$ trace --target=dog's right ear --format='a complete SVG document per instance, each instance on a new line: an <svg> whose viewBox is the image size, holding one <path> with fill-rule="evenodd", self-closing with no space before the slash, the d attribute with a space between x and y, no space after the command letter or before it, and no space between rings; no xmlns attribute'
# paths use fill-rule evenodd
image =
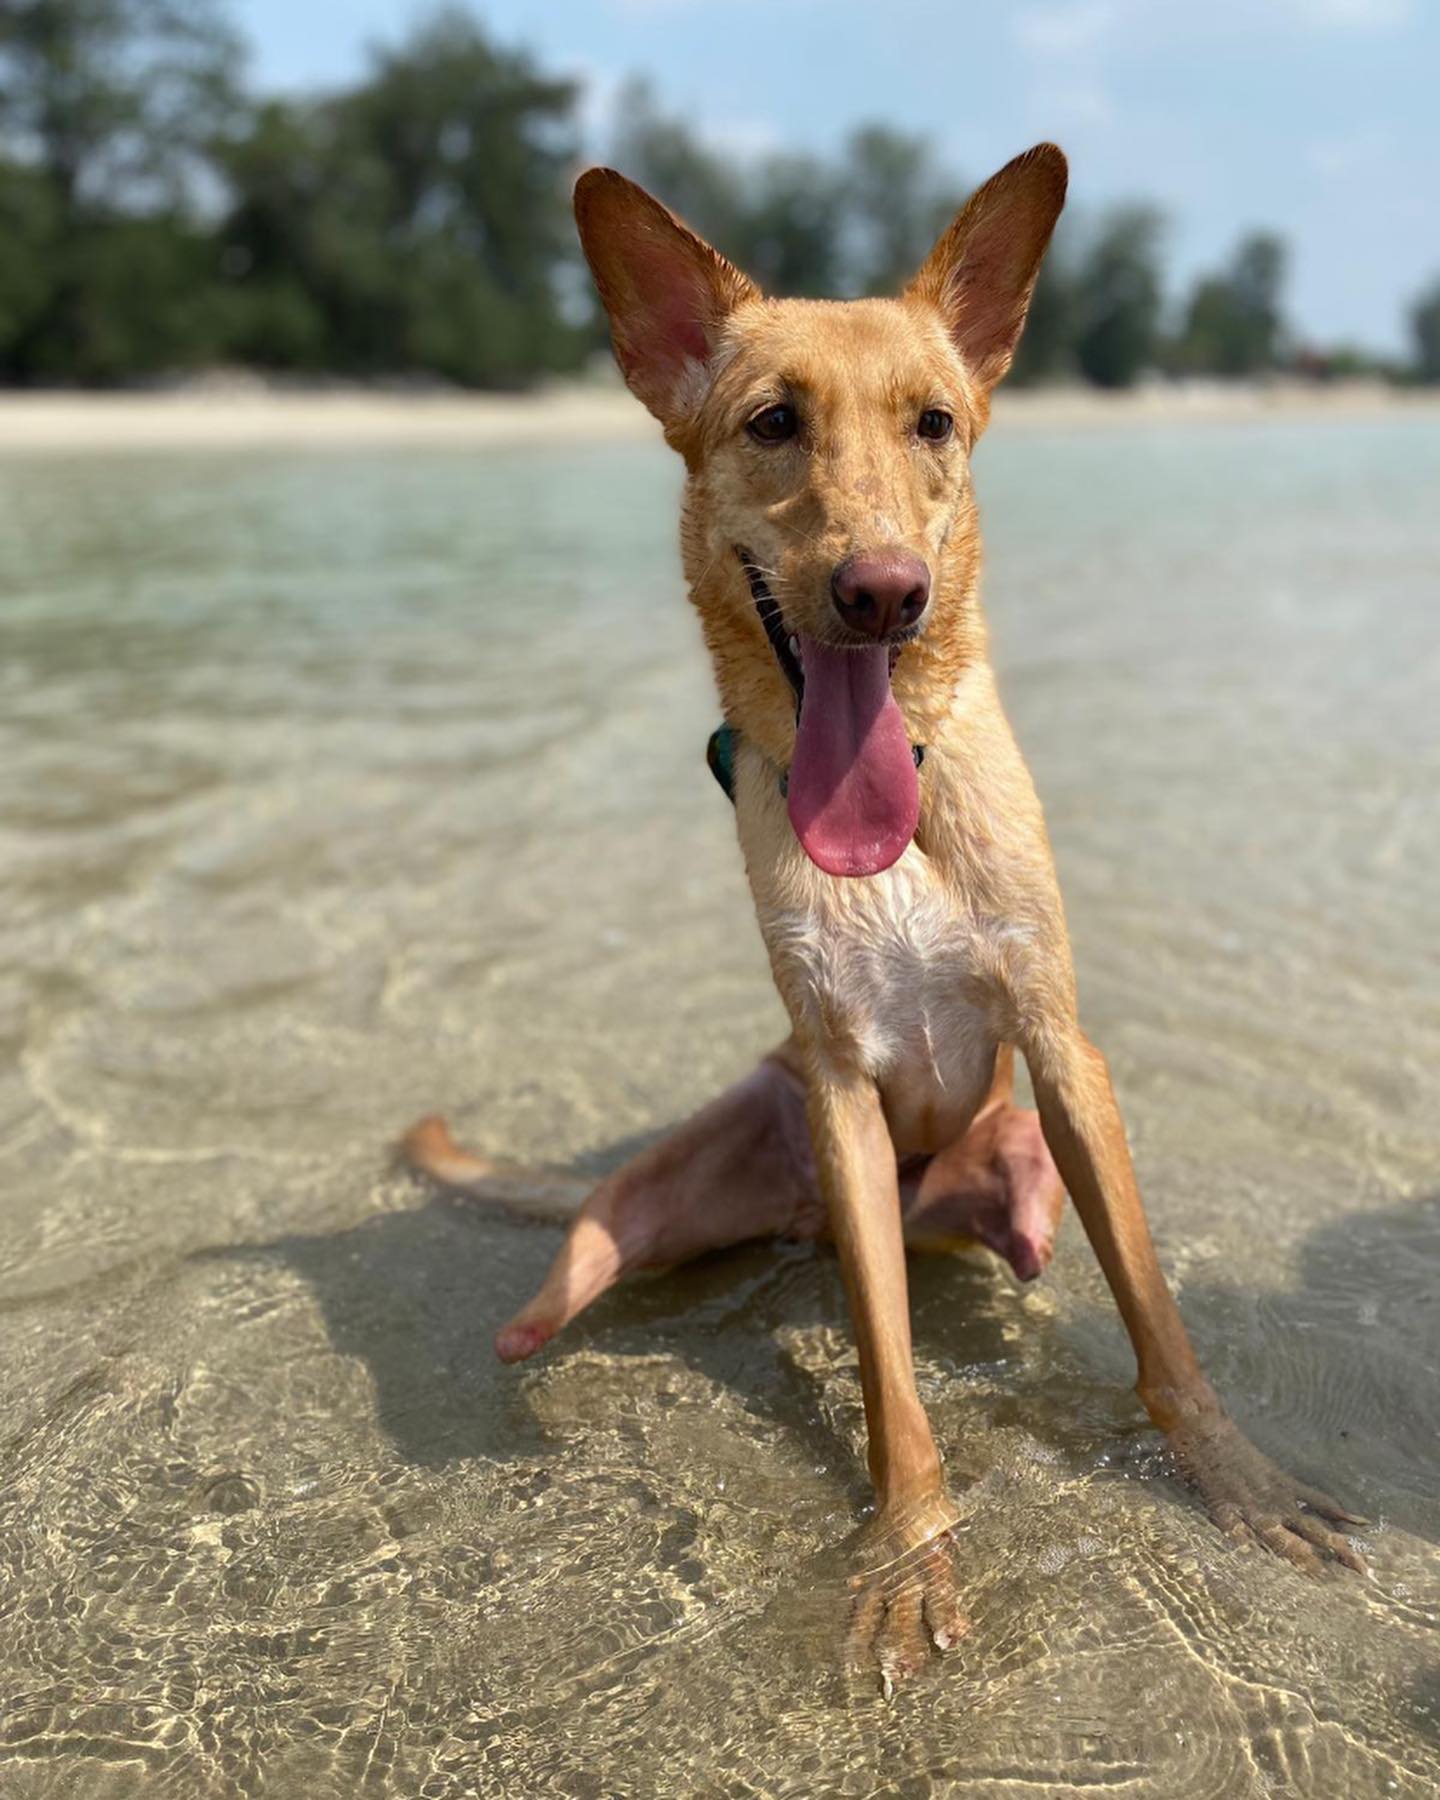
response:
<svg viewBox="0 0 1440 1800"><path fill-rule="evenodd" d="M581 176L574 192L574 208L582 246L610 321L614 352L629 387L666 427L682 422L704 392L709 368L725 318L739 303L759 296L757 286L639 186L613 170L593 167Z"/></svg>

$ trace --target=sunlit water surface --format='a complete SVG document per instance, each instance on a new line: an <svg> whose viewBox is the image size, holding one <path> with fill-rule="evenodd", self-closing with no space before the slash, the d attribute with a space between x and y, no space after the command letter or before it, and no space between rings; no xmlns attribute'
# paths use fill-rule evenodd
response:
<svg viewBox="0 0 1440 1800"><path fill-rule="evenodd" d="M865 1498L857 1375L834 1258L807 1247L745 1250L614 1293L529 1367L498 1367L490 1334L539 1280L555 1233L428 1192L387 1162L395 1131L435 1107L492 1152L600 1171L735 1076L782 1028L743 887L730 812L702 762L716 705L673 551L677 471L658 445L466 453L157 456L0 461L0 1793L8 1800L124 1796L1055 1796L1430 1796L1440 1780L1440 959L1440 426L1428 419L998 431L976 458L990 549L988 596L1004 692L1048 806L1092 1031L1111 1058L1163 1256L1214 1378L1265 1449L1369 1515L1373 1578L1313 1581L1226 1544L1174 1479L1134 1400L1123 1334L1073 1217L1048 1277L1023 1293L995 1266L919 1258L912 1266L920 1385L965 1506L957 1559L974 1631L889 1706L839 1673L846 1541Z"/></svg>

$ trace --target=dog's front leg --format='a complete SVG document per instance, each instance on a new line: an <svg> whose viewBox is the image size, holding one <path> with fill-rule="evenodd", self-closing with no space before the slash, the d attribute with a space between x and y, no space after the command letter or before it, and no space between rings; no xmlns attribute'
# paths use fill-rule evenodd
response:
<svg viewBox="0 0 1440 1800"><path fill-rule="evenodd" d="M1364 1565L1334 1525L1362 1523L1327 1495L1289 1478L1257 1450L1236 1427L1201 1368L1157 1258L1135 1180L1124 1129L1104 1059L1074 1025L1058 1036L1038 1034L1026 1047L1045 1136L1115 1298L1138 1359L1137 1391L1152 1420L1166 1434L1181 1469L1199 1490L1218 1526L1237 1539L1258 1541L1310 1572L1324 1553L1358 1570Z"/></svg>
<svg viewBox="0 0 1440 1800"><path fill-rule="evenodd" d="M817 1169L849 1299L856 1339L868 1437L868 1462L876 1493L876 1513L863 1535L851 1630L851 1653L878 1658L885 1690L917 1668L927 1654L926 1633L944 1650L967 1629L955 1593L948 1535L955 1516L945 1490L939 1456L914 1380L903 1233L895 1154L875 1084L858 1074L828 1072L810 1077L808 1113Z"/></svg>

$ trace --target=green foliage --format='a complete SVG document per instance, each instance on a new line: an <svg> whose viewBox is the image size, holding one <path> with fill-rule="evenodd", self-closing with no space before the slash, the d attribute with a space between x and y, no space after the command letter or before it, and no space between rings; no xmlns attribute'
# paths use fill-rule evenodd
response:
<svg viewBox="0 0 1440 1800"><path fill-rule="evenodd" d="M924 144L876 126L854 134L842 163L833 169L814 158L787 154L763 155L737 172L728 158L704 145L682 121L659 110L647 83L636 81L623 88L617 108L620 121L611 153L615 166L646 187L772 293L806 297L894 291L915 269L954 210L933 174Z"/></svg>
<svg viewBox="0 0 1440 1800"><path fill-rule="evenodd" d="M175 208L182 200L215 131L222 127L237 105L231 79L240 49L215 0L6 0L0 11L0 146L7 155L40 169L54 186L63 206Z"/></svg>
<svg viewBox="0 0 1440 1800"><path fill-rule="evenodd" d="M1074 374L1077 301L1076 284L1063 240L1053 243L1039 272L1024 330L1008 380L1014 385L1025 386L1062 379Z"/></svg>
<svg viewBox="0 0 1440 1800"><path fill-rule="evenodd" d="M925 140L876 125L859 128L849 139L840 173L851 236L849 290L865 294L895 294L910 279L963 202L965 193L935 169L932 153Z"/></svg>
<svg viewBox="0 0 1440 1800"><path fill-rule="evenodd" d="M617 123L609 156L615 167L660 197L669 208L729 256L738 254L743 198L740 181L721 158L704 147L681 121L659 110L649 83L635 78L622 87L615 108Z"/></svg>
<svg viewBox="0 0 1440 1800"><path fill-rule="evenodd" d="M610 156L615 166L661 198L667 206L771 292L809 295L822 294L838 275L838 191L834 176L810 158L768 156L737 172L728 158L703 144L680 119L660 110L648 83L634 79L623 88L617 104L618 123Z"/></svg>
<svg viewBox="0 0 1440 1800"><path fill-rule="evenodd" d="M1275 369L1281 361L1283 326L1280 298L1287 256L1282 241L1270 234L1256 233L1241 240L1226 271L1200 280L1193 293L1173 356L1178 371L1244 378Z"/></svg>
<svg viewBox="0 0 1440 1800"><path fill-rule="evenodd" d="M214 244L191 220L187 200L202 177L211 138L234 114L229 74L238 48L210 0L9 0L0 14L0 372L11 381L111 382L208 359L220 348L222 317L214 290Z"/></svg>
<svg viewBox="0 0 1440 1800"><path fill-rule="evenodd" d="M1440 383L1440 279L1436 279L1416 300L1411 310L1410 321L1415 347L1415 373L1418 380L1427 384Z"/></svg>
<svg viewBox="0 0 1440 1800"><path fill-rule="evenodd" d="M1160 344L1161 287L1159 253L1163 220L1151 206L1133 205L1115 209L1101 221L1076 269L1073 314L1073 345L1076 364L1086 379L1103 388L1119 388L1131 385L1143 371L1156 365Z"/></svg>
<svg viewBox="0 0 1440 1800"><path fill-rule="evenodd" d="M567 194L578 159L574 86L492 40L469 11L453 6L424 18L402 41L374 52L366 75L347 90L314 98L241 103L235 81L242 48L220 0L0 0L0 381L116 383L223 360L298 374L379 377L425 372L464 385L514 388L577 365L605 336L575 245ZM874 124L857 129L832 161L786 153L726 155L659 107L645 82L631 82L619 96L612 158L775 293L807 296L898 292L963 199L923 138ZM1379 366L1353 351L1290 353L1281 308L1285 246L1267 233L1244 238L1226 268L1196 284L1170 340L1161 330L1160 214L1130 205L1068 232L1043 265L1011 379L1018 383L1073 378L1123 388L1148 369L1247 377L1284 365L1319 376ZM1440 282L1416 300L1414 378L1440 382Z"/></svg>
<svg viewBox="0 0 1440 1800"><path fill-rule="evenodd" d="M348 94L299 106L273 102L258 109L247 132L220 153L233 204L220 232L236 356L264 367L374 375L425 369L466 385L513 386L577 361L583 342L560 314L555 273L573 254L565 178L576 152L568 131L574 87L539 76L525 55L495 49L467 15L451 10L424 23L406 44L376 55L370 79Z"/></svg>
<svg viewBox="0 0 1440 1800"><path fill-rule="evenodd" d="M28 341L28 380L103 385L209 362L220 347L219 318L212 275L213 247L207 238L171 216L110 219L67 233L58 249L55 291L44 321Z"/></svg>
<svg viewBox="0 0 1440 1800"><path fill-rule="evenodd" d="M844 280L841 242L844 225L842 193L834 173L812 157L777 155L763 158L750 183L736 228L735 259L770 293L801 297L833 296Z"/></svg>
<svg viewBox="0 0 1440 1800"><path fill-rule="evenodd" d="M24 376L28 346L40 330L54 300L57 272L60 209L52 186L41 173L22 167L0 165L0 378L13 381Z"/></svg>

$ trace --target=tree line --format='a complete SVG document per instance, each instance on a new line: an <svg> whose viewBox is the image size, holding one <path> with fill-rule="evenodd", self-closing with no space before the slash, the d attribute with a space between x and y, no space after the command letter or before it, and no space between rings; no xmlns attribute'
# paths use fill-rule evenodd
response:
<svg viewBox="0 0 1440 1800"><path fill-rule="evenodd" d="M582 144L577 85L494 40L467 10L439 10L398 43L373 50L364 79L323 97L249 97L239 80L245 50L221 0L4 0L0 7L0 381L11 385L124 383L231 364L291 376L371 379L423 375L478 388L515 388L581 368L604 341L571 227L567 190L583 154L605 158L650 187L774 293L830 296L891 292L917 264L966 191L920 139L876 124L856 130L835 159L780 153L739 160L718 153L636 81L618 96L613 143ZM1318 375L1369 369L1398 378L1440 382L1440 277L1412 305L1413 362L1391 368L1346 348L1318 353L1299 344L1283 313L1286 247L1273 233L1251 233L1173 309L1164 301L1164 216L1139 203L1064 225L1040 278L1014 380L1074 379L1123 388L1150 371L1238 378L1291 368Z"/></svg>

